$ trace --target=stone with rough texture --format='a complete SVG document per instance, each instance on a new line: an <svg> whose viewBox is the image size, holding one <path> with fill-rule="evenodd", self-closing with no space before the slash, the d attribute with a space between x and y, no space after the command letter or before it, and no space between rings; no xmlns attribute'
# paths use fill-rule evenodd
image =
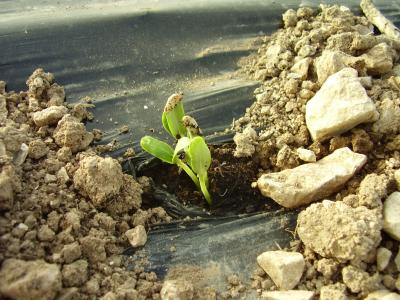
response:
<svg viewBox="0 0 400 300"><path fill-rule="evenodd" d="M42 260L30 261L26 261L15 259L8 259L3 262L0 272L0 295L14 299L34 300L41 299L54 299L56 295L62 288L61 277L61 273L58 266L54 264L48 264Z"/></svg>
<svg viewBox="0 0 400 300"><path fill-rule="evenodd" d="M88 195L91 200L96 207L100 206L108 199L118 194L123 183L123 175L121 167L117 160L110 158L111 157L104 158L97 156L90 156L82 159L79 163L79 168L75 173L73 179L75 187L82 192Z"/></svg>
<svg viewBox="0 0 400 300"><path fill-rule="evenodd" d="M346 286L342 283L335 283L337 284L326 285L328 286L323 286L320 291L320 300L347 300L348 298L346 294Z"/></svg>
<svg viewBox="0 0 400 300"><path fill-rule="evenodd" d="M349 148L341 148L320 160L315 163L304 164L295 168L281 171L277 173L264 174L257 180L257 185L263 195L272 199L281 205L287 208L297 207L321 199L330 195L344 184L365 164L367 159L365 155L352 152Z"/></svg>
<svg viewBox="0 0 400 300"><path fill-rule="evenodd" d="M381 236L380 232L382 228L381 213L377 210L370 210L363 206L355 208L349 206L342 202L336 202L325 200L321 203L316 203L311 205L299 214L297 224L297 232L304 245L322 256L328 258L335 258L341 261L353 260L354 259L362 260L367 259L370 254L379 244L381 240Z"/></svg>
<svg viewBox="0 0 400 300"><path fill-rule="evenodd" d="M291 290L289 291L266 291L262 293L261 298L263 300L309 300L313 299L314 295L314 292L310 291L296 290Z"/></svg>
<svg viewBox="0 0 400 300"><path fill-rule="evenodd" d="M194 295L194 290L193 286L190 282L183 280L166 280L164 283L160 292L161 300L189 300L193 299Z"/></svg>
<svg viewBox="0 0 400 300"><path fill-rule="evenodd" d="M393 66L393 62L392 49L385 43L380 43L372 48L366 53L360 56L360 57L364 59L367 70L368 73L372 75L381 75L386 73L392 70Z"/></svg>
<svg viewBox="0 0 400 300"><path fill-rule="evenodd" d="M395 134L399 132L400 128L400 109L398 101L396 102L386 98L382 100L382 101L378 107L379 115L379 119L373 124L372 129L375 132L381 134Z"/></svg>
<svg viewBox="0 0 400 300"><path fill-rule="evenodd" d="M388 249L383 247L379 247L377 250L377 267L379 271L383 271L388 265L391 257L392 256L392 252Z"/></svg>
<svg viewBox="0 0 400 300"><path fill-rule="evenodd" d="M356 68L363 65L363 59L357 58L340 51L324 50L321 55L315 61L315 67L318 78L319 83L324 83L329 76L338 72L343 69L347 67L352 67Z"/></svg>
<svg viewBox="0 0 400 300"><path fill-rule="evenodd" d="M147 234L145 229L143 225L138 225L136 227L125 232L125 234L129 241L132 247L139 247L145 245L145 244L147 240Z"/></svg>
<svg viewBox="0 0 400 300"><path fill-rule="evenodd" d="M387 233L393 238L400 241L400 217L399 219L400 213L400 192L394 192L385 200L383 208L383 220L384 218L383 230Z"/></svg>
<svg viewBox="0 0 400 300"><path fill-rule="evenodd" d="M62 106L52 106L37 112L33 113L32 117L35 124L35 125L39 127L47 125L52 125L57 124L57 123L64 115L68 113L68 109L66 107Z"/></svg>
<svg viewBox="0 0 400 300"><path fill-rule="evenodd" d="M350 291L354 293L361 293L365 295L380 288L381 287L380 282L381 279L379 273L375 273L375 274L371 276L366 272L351 265L348 265L342 269L342 275L343 281Z"/></svg>
<svg viewBox="0 0 400 300"><path fill-rule="evenodd" d="M302 161L309 162L316 162L316 156L314 152L310 150L302 148L298 148L296 151L299 157Z"/></svg>
<svg viewBox="0 0 400 300"><path fill-rule="evenodd" d="M378 290L368 294L368 296L364 299L367 300L400 300L400 295L396 293L393 293L388 290Z"/></svg>
<svg viewBox="0 0 400 300"><path fill-rule="evenodd" d="M303 80L307 79L309 69L310 63L311 65L312 59L309 57L307 57L300 60L293 65L290 71L291 71L290 75L288 76L291 76L291 74L295 74L295 76L293 77Z"/></svg>
<svg viewBox="0 0 400 300"><path fill-rule="evenodd" d="M399 250L394 260L396 266L398 271L400 271L400 247Z"/></svg>
<svg viewBox="0 0 400 300"><path fill-rule="evenodd" d="M280 290L289 290L294 288L298 283L303 273L305 265L305 262L302 254L297 252L275 251L268 251L263 253L257 257L257 261L260 266L271 278Z"/></svg>
<svg viewBox="0 0 400 300"><path fill-rule="evenodd" d="M306 123L312 138L317 141L322 141L345 132L362 123L377 121L378 113L374 104L367 94L358 77L356 70L351 68L345 68L340 71L332 75L328 78L314 97L307 102L306 107Z"/></svg>

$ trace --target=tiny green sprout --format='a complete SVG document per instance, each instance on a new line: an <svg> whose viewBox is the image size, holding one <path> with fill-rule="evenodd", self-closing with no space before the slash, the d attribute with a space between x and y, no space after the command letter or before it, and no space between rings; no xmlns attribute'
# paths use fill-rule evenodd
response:
<svg viewBox="0 0 400 300"><path fill-rule="evenodd" d="M180 169L184 170L203 194L208 203L211 205L212 200L208 190L209 185L208 180L208 170L211 164L211 155L207 145L203 137L201 137L201 131L195 119L184 114L184 110L182 102L183 95L178 93L170 96L167 101L162 116L162 123L166 131L177 141L174 149L166 143L150 136L145 136L141 139L140 144L143 150L165 162L171 164L176 164Z"/></svg>

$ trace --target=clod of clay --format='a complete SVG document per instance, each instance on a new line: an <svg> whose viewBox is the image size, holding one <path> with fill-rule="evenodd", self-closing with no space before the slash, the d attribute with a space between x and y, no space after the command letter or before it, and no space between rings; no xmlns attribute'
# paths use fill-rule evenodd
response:
<svg viewBox="0 0 400 300"><path fill-rule="evenodd" d="M343 261L356 259L361 260L366 259L371 251L378 245L381 239L380 231L382 227L381 214L376 210L370 210L362 206L361 207L353 208L341 202L334 202L325 200L321 203L313 204L299 214L297 225L297 231L301 240L304 244L315 252L324 257L331 258L335 258Z"/></svg>
<svg viewBox="0 0 400 300"><path fill-rule="evenodd" d="M377 259L376 257L377 263L377 267L379 271L383 271L388 265L391 257L392 256L392 252L388 249L383 247L379 247L377 250Z"/></svg>
<svg viewBox="0 0 400 300"><path fill-rule="evenodd" d="M35 125L39 127L47 125L52 125L57 124L57 123L64 115L68 113L68 109L66 107L62 106L52 106L43 110L33 113L32 117L35 124Z"/></svg>
<svg viewBox="0 0 400 300"><path fill-rule="evenodd" d="M257 135L256 131L252 128L251 127L247 127L243 132L244 133L236 133L233 139L235 144L236 144L236 148L234 154L235 157L248 157L254 154L255 150L255 146L257 143Z"/></svg>
<svg viewBox="0 0 400 300"><path fill-rule="evenodd" d="M91 156L85 157L79 162L79 169L75 172L73 180L75 187L89 196L95 206L100 206L108 199L117 195L120 191L123 181L122 179L123 175L120 164L114 159L108 157L106 158L102 158L98 156Z"/></svg>
<svg viewBox="0 0 400 300"><path fill-rule="evenodd" d="M367 94L365 90L357 76L357 71L351 68L345 68L329 77L312 99L307 102L306 107L306 123L313 140L322 141L351 129L361 123L377 121L378 113L374 104Z"/></svg>
<svg viewBox="0 0 400 300"><path fill-rule="evenodd" d="M48 264L42 260L26 261L15 259L8 259L3 262L0 274L0 293L4 296L13 299L24 299L28 300L45 299L54 299L56 295L62 288L61 279L61 273L58 266L54 264Z"/></svg>
<svg viewBox="0 0 400 300"><path fill-rule="evenodd" d="M44 94L44 93L50 86L54 79L54 78L53 74L49 73L45 73L43 69L41 68L37 68L33 73L27 80L26 83L29 88L29 92L33 94L36 97L40 99Z"/></svg>
<svg viewBox="0 0 400 300"><path fill-rule="evenodd" d="M294 288L298 283L303 273L305 265L305 262L302 254L297 252L273 251L268 251L263 253L257 257L257 262L263 269L271 278L280 290L289 290Z"/></svg>
<svg viewBox="0 0 400 300"><path fill-rule="evenodd" d="M346 294L346 287L345 285L341 283L336 283L338 284L327 285L322 287L320 291L320 300L347 300L348 298Z"/></svg>
<svg viewBox="0 0 400 300"><path fill-rule="evenodd" d="M193 286L190 282L183 280L165 280L160 293L161 299L162 300L189 300L193 299L194 295L194 290Z"/></svg>
<svg viewBox="0 0 400 300"><path fill-rule="evenodd" d="M6 97L0 94L0 123L4 123L6 121L8 113L7 106Z"/></svg>
<svg viewBox="0 0 400 300"><path fill-rule="evenodd" d="M85 150L93 140L93 134L86 131L84 124L80 123L79 120L75 118L70 115L65 115L58 123L53 135L56 143L61 147L69 147L73 153L81 150Z"/></svg>
<svg viewBox="0 0 400 300"><path fill-rule="evenodd" d="M29 157L35 159L39 159L45 156L49 151L49 150L45 142L42 141L44 140L38 139L34 140L29 143L29 154L28 152Z"/></svg>
<svg viewBox="0 0 400 300"><path fill-rule="evenodd" d="M399 217L400 213L400 192L394 192L385 200L383 208L383 230L387 233L393 238L400 241L400 221Z"/></svg>
<svg viewBox="0 0 400 300"><path fill-rule="evenodd" d="M62 271L63 281L63 286L66 287L71 287L76 286L78 287L84 284L88 279L88 263L86 260L82 259L69 264L65 264L63 267Z"/></svg>
<svg viewBox="0 0 400 300"><path fill-rule="evenodd" d="M132 247L139 247L145 245L145 244L147 240L147 234L145 229L143 225L138 225L136 227L125 232L125 234L129 241Z"/></svg>
<svg viewBox="0 0 400 300"><path fill-rule="evenodd" d="M372 277L366 272L353 266L349 265L342 269L342 275L344 284L348 287L351 292L356 293L360 293L360 292L364 295L368 294L369 292L374 291L381 288L380 283L380 277L378 273L375 273Z"/></svg>
<svg viewBox="0 0 400 300"><path fill-rule="evenodd" d="M337 150L315 163L304 164L293 169L284 170L277 173L271 173L262 175L257 181L257 185L263 195L267 197L271 197L274 201L287 208L297 207L326 197L333 193L355 174L366 162L366 156L352 152L349 148L342 148Z"/></svg>
<svg viewBox="0 0 400 300"><path fill-rule="evenodd" d="M14 194L12 182L12 178L9 176L4 173L6 172L1 172L0 175L0 211L2 211L10 209L13 205Z"/></svg>
<svg viewBox="0 0 400 300"><path fill-rule="evenodd" d="M314 292L310 291L295 290L292 290L288 291L266 291L262 293L261 298L263 300L312 300L314 297Z"/></svg>
<svg viewBox="0 0 400 300"><path fill-rule="evenodd" d="M395 101L388 99L384 99L377 108L379 112L379 119L373 124L372 129L374 132L382 134L395 134L399 132L400 128L400 109L399 104L395 99Z"/></svg>

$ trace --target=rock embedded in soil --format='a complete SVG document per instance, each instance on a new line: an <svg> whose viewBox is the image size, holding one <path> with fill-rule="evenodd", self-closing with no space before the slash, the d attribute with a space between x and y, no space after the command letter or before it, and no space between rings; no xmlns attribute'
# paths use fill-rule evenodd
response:
<svg viewBox="0 0 400 300"><path fill-rule="evenodd" d="M340 283L336 283L336 284L327 285L322 287L320 291L320 300L347 300L348 298L346 292L346 287L344 284Z"/></svg>
<svg viewBox="0 0 400 300"><path fill-rule="evenodd" d="M315 153L311 150L306 149L302 148L298 148L296 151L299 157L302 161L309 162L316 162L316 157Z"/></svg>
<svg viewBox="0 0 400 300"><path fill-rule="evenodd" d="M307 102L306 107L306 124L314 141L322 141L345 132L362 123L377 121L378 113L374 104L367 94L358 77L356 70L351 68L345 68L340 71L332 75L328 78L314 97Z"/></svg>
<svg viewBox="0 0 400 300"><path fill-rule="evenodd" d="M287 208L292 208L307 204L324 198L330 195L343 185L365 164L367 159L365 155L352 152L349 148L341 148L320 160L315 163L310 163L276 173L264 174L258 179L257 185L263 195L272 199L281 205Z"/></svg>
<svg viewBox="0 0 400 300"><path fill-rule="evenodd" d="M8 210L12 208L13 204L14 194L12 182L12 178L9 176L4 173L6 172L1 172L0 175L0 211Z"/></svg>
<svg viewBox="0 0 400 300"><path fill-rule="evenodd" d="M0 272L0 292L4 297L8 297L12 299L36 300L37 299L54 299L57 294L62 288L61 277L61 273L58 266L54 264L49 264L41 260L30 261L26 261L15 259L8 259L3 262Z"/></svg>
<svg viewBox="0 0 400 300"><path fill-rule="evenodd" d="M163 284L162 288L160 292L161 300L190 300L194 298L194 289L193 285L189 282L185 280L165 280Z"/></svg>
<svg viewBox="0 0 400 300"><path fill-rule="evenodd" d="M388 265L392 255L392 252L388 249L383 247L379 247L377 250L377 259L376 257L377 263L377 267L379 271L383 271Z"/></svg>
<svg viewBox="0 0 400 300"><path fill-rule="evenodd" d="M291 290L287 291L266 291L262 293L261 298L263 300L310 300L314 299L314 292L312 291L294 290Z"/></svg>
<svg viewBox="0 0 400 300"><path fill-rule="evenodd" d="M393 293L388 290L378 290L368 294L368 296L363 300L400 300L400 295L396 293Z"/></svg>
<svg viewBox="0 0 400 300"><path fill-rule="evenodd" d="M65 264L62 269L63 285L65 287L72 287L77 286L77 287L81 286L87 281L88 277L88 262L85 260L81 259L69 264Z"/></svg>
<svg viewBox="0 0 400 300"><path fill-rule="evenodd" d="M302 254L297 252L275 251L268 251L263 253L257 257L257 261L260 266L272 279L279 289L284 290L290 290L294 288L298 283L303 273L305 265L305 262Z"/></svg>
<svg viewBox="0 0 400 300"><path fill-rule="evenodd" d="M356 260L363 260L367 259L369 255L379 244L381 240L380 230L382 229L381 213L377 210L370 210L363 206L355 208L349 206L342 202L333 202L325 199L322 203L313 204L299 214L297 225L297 232L302 242L309 248L323 257L328 258L335 258L341 261Z"/></svg>
<svg viewBox="0 0 400 300"><path fill-rule="evenodd" d="M33 113L32 117L35 124L35 125L39 127L49 125L53 125L58 123L58 121L62 119L64 115L68 114L68 110L66 107L62 106L52 106L37 112Z"/></svg>
<svg viewBox="0 0 400 300"><path fill-rule="evenodd" d="M394 192L385 200L383 208L383 227L384 231L390 235L393 239L400 241L400 217L399 219L400 213L400 192Z"/></svg>
<svg viewBox="0 0 400 300"><path fill-rule="evenodd" d="M123 182L123 176L122 169L118 161L109 157L105 158L97 156L89 156L83 158L79 163L79 167L75 173L73 179L75 188L79 190L82 194L88 195L95 207L101 207L106 200L116 195L120 192Z"/></svg>
<svg viewBox="0 0 400 300"><path fill-rule="evenodd" d="M70 115L65 115L59 122L53 134L56 143L61 147L69 147L73 153L86 149L90 144L93 140L93 134L86 131L84 124L74 117Z"/></svg>
<svg viewBox="0 0 400 300"><path fill-rule="evenodd" d="M137 247L144 246L147 240L147 234L145 229L144 226L140 225L136 226L136 227L125 232L125 234L129 241L132 247Z"/></svg>
<svg viewBox="0 0 400 300"><path fill-rule="evenodd" d="M373 132L384 135L385 134L395 134L399 132L400 128L400 109L399 105L400 103L398 99L394 100L389 99L385 98L381 102L378 107L379 115L379 119L373 124L372 128Z"/></svg>
<svg viewBox="0 0 400 300"><path fill-rule="evenodd" d="M392 70L393 66L393 52L392 48L385 43L381 43L376 45L367 52L360 56L365 62L368 74L373 75L381 75L387 73Z"/></svg>

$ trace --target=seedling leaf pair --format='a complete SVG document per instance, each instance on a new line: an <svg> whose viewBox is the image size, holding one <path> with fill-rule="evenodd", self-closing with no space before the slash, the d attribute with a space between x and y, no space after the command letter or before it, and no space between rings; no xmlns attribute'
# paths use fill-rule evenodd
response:
<svg viewBox="0 0 400 300"><path fill-rule="evenodd" d="M208 189L208 170L211 164L211 155L203 137L199 136L201 132L195 120L189 116L185 116L182 101L182 94L173 94L168 99L162 115L162 123L165 129L171 136L177 140L175 149L166 143L155 138L148 136L143 137L140 143L142 148L147 152L165 162L171 164L175 164L188 174L199 190L201 190L205 198L210 205L212 201Z"/></svg>

